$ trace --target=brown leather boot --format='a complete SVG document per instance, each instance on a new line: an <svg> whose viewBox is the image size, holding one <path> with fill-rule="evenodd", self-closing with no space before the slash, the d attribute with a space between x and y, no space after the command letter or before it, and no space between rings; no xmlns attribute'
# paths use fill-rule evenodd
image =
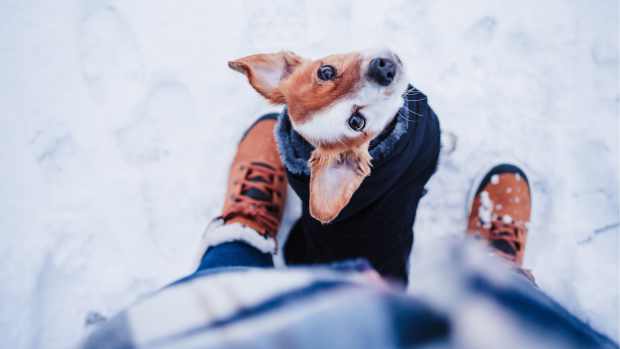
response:
<svg viewBox="0 0 620 349"><path fill-rule="evenodd" d="M471 201L467 230L468 235L485 240L492 249L493 253L507 260L533 281L533 277L529 271L522 269L523 262L531 213L531 194L528 179L521 169L513 165L501 164L493 168L484 176L479 184Z"/></svg>
<svg viewBox="0 0 620 349"><path fill-rule="evenodd" d="M284 209L287 191L287 181L284 167L280 159L274 135L274 128L277 118L277 114L269 114L260 118L247 130L238 146L237 152L230 169L227 190L223 209L221 214L207 229L205 233L206 247L229 241L243 241L264 252L277 253L277 242L276 237Z"/></svg>

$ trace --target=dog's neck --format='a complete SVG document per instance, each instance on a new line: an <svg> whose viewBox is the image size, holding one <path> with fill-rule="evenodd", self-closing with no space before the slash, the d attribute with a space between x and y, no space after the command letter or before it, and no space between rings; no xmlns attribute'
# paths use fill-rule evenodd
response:
<svg viewBox="0 0 620 349"><path fill-rule="evenodd" d="M282 159L288 171L296 175L310 175L310 170L308 166L308 162L314 147L293 129L288 113L288 109L284 108L278 119L278 123L276 129L276 138ZM397 114L381 133L370 142L370 147L369 151L373 160L380 160L388 156L396 143L407 130L410 126L411 121L416 119L415 113L412 109L412 103L404 100L403 105ZM408 90L416 90L411 85Z"/></svg>
<svg viewBox="0 0 620 349"><path fill-rule="evenodd" d="M370 148L372 148L378 144L379 144L388 137L389 137L396 126L399 117L397 113L380 134L371 141Z"/></svg>

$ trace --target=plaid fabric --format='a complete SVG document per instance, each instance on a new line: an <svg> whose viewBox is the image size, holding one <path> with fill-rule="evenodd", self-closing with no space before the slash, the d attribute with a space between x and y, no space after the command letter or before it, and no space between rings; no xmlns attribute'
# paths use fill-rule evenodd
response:
<svg viewBox="0 0 620 349"><path fill-rule="evenodd" d="M337 348L415 348L431 346L435 348L619 348L616 344L573 316L531 284L525 277L509 271L480 251L473 253L461 248L447 248L444 258L434 262L413 281L414 286L410 293L372 281L362 268L316 268L264 269L236 268L219 270L167 288L140 302L103 324L81 343L80 348Z"/></svg>

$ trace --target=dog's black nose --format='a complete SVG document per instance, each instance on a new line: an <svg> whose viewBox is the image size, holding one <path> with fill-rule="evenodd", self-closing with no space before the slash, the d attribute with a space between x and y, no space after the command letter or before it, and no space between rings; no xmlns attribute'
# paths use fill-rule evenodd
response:
<svg viewBox="0 0 620 349"><path fill-rule="evenodd" d="M380 58L375 58L370 61L368 71L368 75L370 79L382 86L388 86L393 80L395 76L397 67L395 62L391 59L378 57Z"/></svg>

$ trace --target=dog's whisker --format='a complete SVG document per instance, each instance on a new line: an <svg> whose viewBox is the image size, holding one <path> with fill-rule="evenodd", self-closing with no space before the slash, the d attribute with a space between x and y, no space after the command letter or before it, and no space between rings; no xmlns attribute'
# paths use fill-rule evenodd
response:
<svg viewBox="0 0 620 349"><path fill-rule="evenodd" d="M409 118L407 114L403 114L403 113L401 110L398 114L398 116L402 118L402 119L407 121L410 122L415 121L415 119L413 119ZM421 116L419 115L414 113L414 115Z"/></svg>
<svg viewBox="0 0 620 349"><path fill-rule="evenodd" d="M402 95L402 97L412 97L422 95L420 94L406 94Z"/></svg>
<svg viewBox="0 0 620 349"><path fill-rule="evenodd" d="M409 118L409 115L412 114L417 117L421 117L424 115L415 112L411 110L410 109L406 104L398 113L398 116L409 122L414 121L416 120L414 119Z"/></svg>
<svg viewBox="0 0 620 349"><path fill-rule="evenodd" d="M405 101L412 102L419 102L427 100L427 99L425 96L420 93L413 93L407 92L401 96ZM423 96L422 98L414 99L415 95L416 97L417 95L421 95Z"/></svg>
<svg viewBox="0 0 620 349"><path fill-rule="evenodd" d="M404 92L405 93L420 93L422 92L418 90L414 88L415 89L410 89Z"/></svg>
<svg viewBox="0 0 620 349"><path fill-rule="evenodd" d="M426 98L418 99L411 99L403 98L405 101L410 102L420 102L428 100Z"/></svg>
<svg viewBox="0 0 620 349"><path fill-rule="evenodd" d="M425 99L427 98L420 98L420 96L412 95L406 95L401 97L404 99L410 99L414 98Z"/></svg>
<svg viewBox="0 0 620 349"><path fill-rule="evenodd" d="M408 96L414 96L419 94L423 94L421 92L417 91L408 91L402 94L403 97Z"/></svg>
<svg viewBox="0 0 620 349"><path fill-rule="evenodd" d="M407 111L407 113L410 113L419 117L422 117L423 115L419 113L417 113L413 111L407 106L405 106L405 108Z"/></svg>

